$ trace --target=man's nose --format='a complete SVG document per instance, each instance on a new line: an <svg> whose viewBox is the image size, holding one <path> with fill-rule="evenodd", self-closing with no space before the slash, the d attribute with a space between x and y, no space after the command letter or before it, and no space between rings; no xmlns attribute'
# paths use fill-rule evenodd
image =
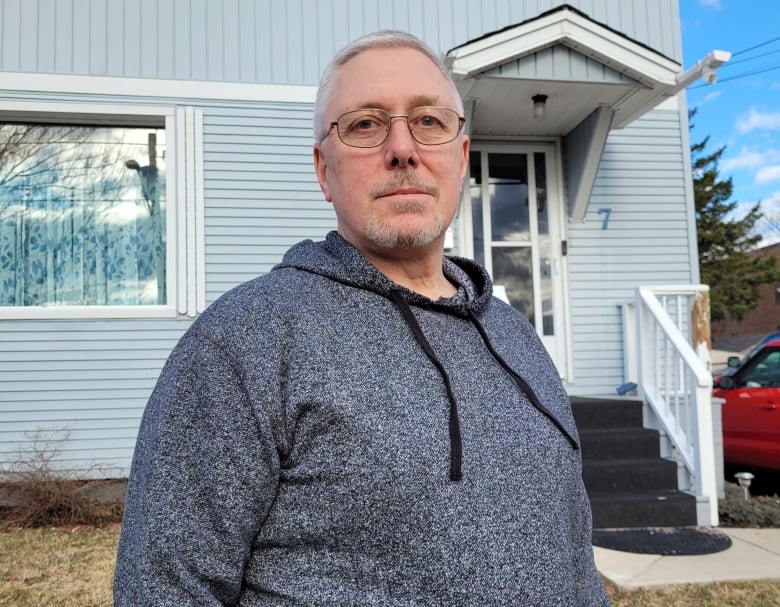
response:
<svg viewBox="0 0 780 607"><path fill-rule="evenodd" d="M418 161L418 144L412 135L406 116L391 116L388 137L385 143L386 147L386 160L389 167L396 167L415 166Z"/></svg>

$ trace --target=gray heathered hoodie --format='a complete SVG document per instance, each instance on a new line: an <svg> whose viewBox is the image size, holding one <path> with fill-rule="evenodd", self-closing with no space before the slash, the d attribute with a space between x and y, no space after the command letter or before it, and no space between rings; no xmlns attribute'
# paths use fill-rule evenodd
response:
<svg viewBox="0 0 780 607"><path fill-rule="evenodd" d="M581 478L580 450L568 399L549 358L532 328L515 310L491 296L490 280L473 261L446 258L444 272L461 286L458 296L434 302L390 282L335 232L323 242L302 241L269 274L239 286L220 298L196 321L170 355L144 414L133 463L114 585L115 605L380 606L386 607L485 606L608 606L592 557L590 508Z"/></svg>

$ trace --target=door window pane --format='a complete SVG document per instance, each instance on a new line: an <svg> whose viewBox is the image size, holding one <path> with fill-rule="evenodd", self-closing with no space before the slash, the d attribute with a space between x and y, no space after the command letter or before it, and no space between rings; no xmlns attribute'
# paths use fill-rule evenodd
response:
<svg viewBox="0 0 780 607"><path fill-rule="evenodd" d="M553 298L553 289L552 278L553 274L552 243L550 238L547 197L547 182L545 154L537 152L534 156L534 168L538 234L537 239L539 251L540 275L539 295L541 299L542 311L542 325L541 330L543 335L554 335Z"/></svg>
<svg viewBox="0 0 780 607"><path fill-rule="evenodd" d="M529 241L530 237L529 210L528 201L528 175L527 156L523 154L489 154L489 174L492 241Z"/></svg>
<svg viewBox="0 0 780 607"><path fill-rule="evenodd" d="M505 287L510 304L517 309L534 325L534 303L531 248L527 247L494 247L492 251L493 279L494 283Z"/></svg>
<svg viewBox="0 0 780 607"><path fill-rule="evenodd" d="M161 128L56 125L51 124L0 123L0 306L104 305L145 305L166 303L166 275L165 131Z"/></svg>

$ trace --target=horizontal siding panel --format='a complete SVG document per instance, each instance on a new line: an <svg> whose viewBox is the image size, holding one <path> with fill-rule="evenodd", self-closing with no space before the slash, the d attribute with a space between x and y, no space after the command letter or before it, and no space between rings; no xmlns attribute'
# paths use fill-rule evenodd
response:
<svg viewBox="0 0 780 607"><path fill-rule="evenodd" d="M74 407L73 403L82 403L78 406L87 406L87 403L93 403L97 406L109 407L115 404L123 405L124 403L140 399L147 401L151 393L152 382L147 387L123 389L121 395L114 389L98 389L80 390L78 386L72 386L73 390L67 391L48 390L42 387L31 390L29 385L25 390L14 392L1 392L3 401L9 403L25 403L46 402L48 407L49 402L71 403L67 406Z"/></svg>
<svg viewBox="0 0 780 607"><path fill-rule="evenodd" d="M8 364L13 363L23 365L28 369L30 361L47 366L53 362L59 368L66 364L81 366L85 364L99 368L95 363L104 363L111 368L132 368L136 365L155 364L148 361L164 360L170 352L168 345L151 347L124 348L108 352L102 346L89 350L80 348L78 358L74 360L72 352L62 349L52 349L47 346L42 348L39 343L30 348L22 350L19 345L15 345L13 350L6 350L0 351L0 364L4 370Z"/></svg>
<svg viewBox="0 0 780 607"><path fill-rule="evenodd" d="M97 369L91 363L89 368L75 369L77 368L65 369L66 365L58 365L58 369L7 369L0 372L0 391L22 386L31 382L41 381L63 383L71 386L73 382L89 381L89 387L98 386L104 377L110 377L109 381L121 381L136 384L140 379L145 386L149 379L156 379L160 369L159 365L149 365L143 368L121 368ZM115 379L116 374L121 374L120 380Z"/></svg>
<svg viewBox="0 0 780 607"><path fill-rule="evenodd" d="M151 370L159 370L159 364L148 356L142 357L137 354L135 359L123 359L115 360L104 356L93 358L85 370L85 360L74 360L70 357L64 357L56 362L56 371L46 371L47 375L52 377L58 373L62 373L64 377L74 377L79 373L87 373L91 375L99 372L122 371L129 376ZM38 369L31 369L29 362L17 358L7 361L3 361L0 376L4 373L38 373Z"/></svg>
<svg viewBox="0 0 780 607"><path fill-rule="evenodd" d="M84 378L58 379L54 370L47 373L41 373L37 379L41 384L36 387L36 391L41 392L55 393L70 391L88 391L93 394L114 389L116 394L125 391L151 389L159 373L147 373L141 378L124 377L126 372L122 371L122 376L115 377L85 376ZM17 393L30 388L30 383L26 381L18 381L5 378L0 383L0 393Z"/></svg>
<svg viewBox="0 0 780 607"><path fill-rule="evenodd" d="M14 325L13 329L6 330L1 333L9 344L16 340L23 341L39 341L56 343L58 348L63 346L61 342L65 342L79 346L85 342L92 343L103 341L114 344L121 341L136 341L146 342L151 339L158 340L163 340L167 343L174 341L181 335L181 329L160 329L152 336L148 330L110 330L104 331L93 329L62 329L54 331L28 331L22 327Z"/></svg>
<svg viewBox="0 0 780 607"><path fill-rule="evenodd" d="M379 0L290 0L285 2L218 0L175 0L167 2L140 2L136 0L99 0L72 2L61 0L3 0L0 15L0 69L134 77L302 84L316 84L324 66L337 49L361 34L382 29L406 29L421 37L440 54L448 50L489 33L529 19L560 5L558 0L480 3L449 0L421 4L418 0L398 0L390 6ZM609 27L678 61L681 55L678 0L639 1L599 0L571 0L569 4Z"/></svg>
<svg viewBox="0 0 780 607"><path fill-rule="evenodd" d="M104 407L90 409L86 408L76 409L71 406L66 409L36 409L32 412L29 408L6 411L2 412L4 421L3 429L22 433L30 432L30 428L40 427L44 424L51 428L62 429L75 427L99 429L111 426L120 426L125 429L138 427L138 412L145 407L145 400L138 407L117 409Z"/></svg>

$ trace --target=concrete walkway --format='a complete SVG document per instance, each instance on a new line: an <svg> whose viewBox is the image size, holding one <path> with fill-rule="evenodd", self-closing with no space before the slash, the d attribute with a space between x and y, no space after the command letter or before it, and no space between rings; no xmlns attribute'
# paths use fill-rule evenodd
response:
<svg viewBox="0 0 780 607"><path fill-rule="evenodd" d="M666 556L637 554L594 547L594 554L597 568L602 575L619 589L630 589L649 586L763 579L780 579L780 528L765 529L717 528L721 532L726 534L732 539L732 546L727 550L712 554L692 556Z"/></svg>

